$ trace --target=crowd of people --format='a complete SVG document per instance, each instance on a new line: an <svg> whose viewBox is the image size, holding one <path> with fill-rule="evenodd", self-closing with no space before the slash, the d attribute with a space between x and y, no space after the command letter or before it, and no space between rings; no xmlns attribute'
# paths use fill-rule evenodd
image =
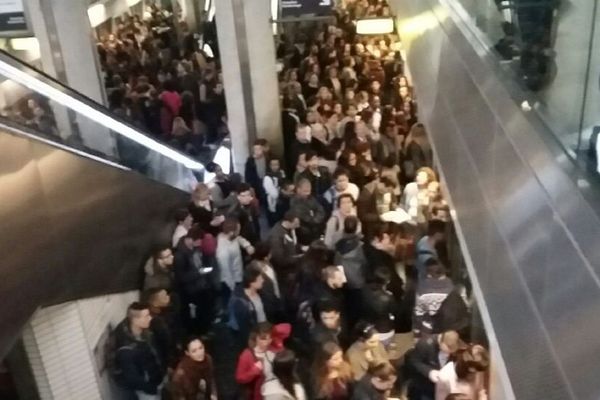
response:
<svg viewBox="0 0 600 400"><path fill-rule="evenodd" d="M153 4L149 8L149 18L143 19L138 15L130 15L118 23L115 32L101 37L97 45L101 66L105 76L105 83L110 109L131 121L139 127L175 147L192 155L200 155L206 143L211 143L226 135L225 117L226 113L222 78L219 64L213 54L208 55L199 48L198 33L190 31L189 27L165 9Z"/></svg>
<svg viewBox="0 0 600 400"><path fill-rule="evenodd" d="M273 154L266 139L256 140L243 174L226 174L215 162L206 165L214 180L196 185L187 208L179 209L171 242L157 247L145 267L142 300L130 305L126 317L112 334L109 364L113 380L134 399L228 399L230 390L243 400L331 399L374 400L406 397L411 400L485 400L489 356L483 345L471 343L469 306L459 282L454 282L446 238L450 223L448 206L442 196L424 126L419 121L414 93L405 72L397 36L365 37L357 36L353 21L364 16L391 14L385 0L345 0L335 8L335 20L294 34L297 40L283 38L277 51L285 66L280 74L284 155ZM154 75L148 72L123 78L108 54L104 63L112 68L119 107L124 107L140 84L163 89L162 101L170 105L173 97L161 75L174 77L186 63L173 57L166 41L154 38L157 43L140 46L148 59L166 49L169 69L160 62ZM231 380L217 388L214 363L222 354L211 352L217 326L229 334L228 349L236 354L237 363ZM125 42L120 38L122 48L134 53L134 46ZM145 35L132 29L133 40ZM142 63L142 72L157 65ZM172 112L173 121L182 116Z"/></svg>

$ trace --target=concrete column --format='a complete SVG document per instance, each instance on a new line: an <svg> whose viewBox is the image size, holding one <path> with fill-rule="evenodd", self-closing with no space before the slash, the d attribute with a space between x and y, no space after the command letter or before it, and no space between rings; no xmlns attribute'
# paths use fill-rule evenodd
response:
<svg viewBox="0 0 600 400"><path fill-rule="evenodd" d="M87 13L88 3L79 1L69 2L61 0L26 0L27 7L32 23L34 33L39 43L43 67L44 71L52 75L62 82L95 101L101 104L107 104L95 42ZM116 155L116 147L114 138L109 130L94 122L73 112L67 112L69 123L68 130L78 135L86 146L109 156ZM60 130L66 129L64 118L65 110L59 110L55 107Z"/></svg>
<svg viewBox="0 0 600 400"><path fill-rule="evenodd" d="M234 168L238 172L243 171L244 164L249 152L249 147L256 138L268 139L274 152L282 155L282 139L278 87L275 63L275 47L269 19L270 15L269 0L246 1L242 0L218 0L216 4L217 33L221 58L228 114L228 122L231 133Z"/></svg>

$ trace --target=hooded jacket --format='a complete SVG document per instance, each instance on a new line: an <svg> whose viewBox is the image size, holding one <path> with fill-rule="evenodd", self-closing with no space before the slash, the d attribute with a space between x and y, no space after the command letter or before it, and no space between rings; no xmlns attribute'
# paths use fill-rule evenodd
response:
<svg viewBox="0 0 600 400"><path fill-rule="evenodd" d="M351 289L361 289L365 283L365 277L366 259L363 250L363 245L360 237L356 234L349 234L351 235L346 235L339 240L335 246L335 256L334 261L336 265L343 265L347 281L346 286Z"/></svg>

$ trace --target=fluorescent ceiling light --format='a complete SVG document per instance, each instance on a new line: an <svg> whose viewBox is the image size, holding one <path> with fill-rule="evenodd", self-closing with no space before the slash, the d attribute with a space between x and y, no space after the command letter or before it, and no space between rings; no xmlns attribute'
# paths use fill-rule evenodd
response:
<svg viewBox="0 0 600 400"><path fill-rule="evenodd" d="M142 0L127 0L127 3L128 7L131 7L139 3Z"/></svg>
<svg viewBox="0 0 600 400"><path fill-rule="evenodd" d="M106 8L104 4L97 4L88 8L87 12L90 23L93 28L94 28L104 22L107 18Z"/></svg>
<svg viewBox="0 0 600 400"><path fill-rule="evenodd" d="M211 2L210 10L209 10L207 18L208 20L208 22L212 22L213 18L214 19L216 12L216 2Z"/></svg>
<svg viewBox="0 0 600 400"><path fill-rule="evenodd" d="M35 92L41 94L54 101L65 106L105 127L138 143L171 159L182 164L191 169L202 170L204 166L197 161L187 156L176 151L123 123L113 118L91 106L64 93L60 90L52 86L5 62L0 62L0 71L5 77L31 89Z"/></svg>
<svg viewBox="0 0 600 400"><path fill-rule="evenodd" d="M10 39L11 48L18 51L35 51L39 52L39 43L35 37L27 37L23 38L14 38Z"/></svg>
<svg viewBox="0 0 600 400"><path fill-rule="evenodd" d="M208 12L211 6L212 0L205 0L204 7L204 11L207 12Z"/></svg>
<svg viewBox="0 0 600 400"><path fill-rule="evenodd" d="M386 34L394 32L394 22L393 18L371 18L365 19L358 20L356 26L356 30L357 34L367 35L371 35Z"/></svg>
<svg viewBox="0 0 600 400"><path fill-rule="evenodd" d="M208 57L213 58L214 58L214 54L212 49L208 43L206 43L202 46L202 50Z"/></svg>

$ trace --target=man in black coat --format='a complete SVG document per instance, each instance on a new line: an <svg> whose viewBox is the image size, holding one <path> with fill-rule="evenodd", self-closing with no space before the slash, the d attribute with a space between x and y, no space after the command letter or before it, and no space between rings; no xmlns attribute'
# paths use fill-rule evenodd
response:
<svg viewBox="0 0 600 400"><path fill-rule="evenodd" d="M411 377L408 389L408 396L409 400L433 400L435 397L435 385L439 380L439 371L448 361L450 356L458 350L460 343L459 334L454 331L448 331L441 334L428 337L419 340L413 349L406 356L406 361Z"/></svg>
<svg viewBox="0 0 600 400"><path fill-rule="evenodd" d="M126 319L117 326L114 333L115 347L115 365L114 376L117 383L125 389L135 392L138 397L142 396L153 397L159 400L167 368L161 361L154 336L150 329L152 317L148 305L134 301L128 308Z"/></svg>
<svg viewBox="0 0 600 400"><path fill-rule="evenodd" d="M206 260L199 247L204 234L198 227L192 227L179 243L175 253L174 266L175 279L182 301L183 320L187 323L189 330L200 335L208 332L215 315L215 290L213 282L213 269Z"/></svg>
<svg viewBox="0 0 600 400"><path fill-rule="evenodd" d="M237 188L237 197L236 202L232 208L227 213L227 217L237 219L240 224L240 235L254 245L260 240L260 231L258 211L253 203L254 197L252 193L252 189L250 185L246 183L241 183Z"/></svg>

